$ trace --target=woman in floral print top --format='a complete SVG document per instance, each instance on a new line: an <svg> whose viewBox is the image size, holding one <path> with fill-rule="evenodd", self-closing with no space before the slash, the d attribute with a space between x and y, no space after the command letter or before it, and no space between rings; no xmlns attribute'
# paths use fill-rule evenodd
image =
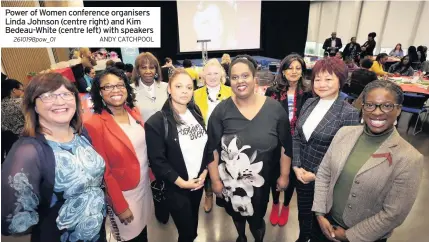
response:
<svg viewBox="0 0 429 242"><path fill-rule="evenodd" d="M105 165L104 161L93 148L89 137L83 128L78 93L73 84L57 73L37 75L30 83L25 91L23 106L26 122L22 137L15 143L7 157L2 169L2 189L1 232L5 235L31 233L31 242L64 242L87 241L95 242L106 241L104 226L105 208L105 198L102 186Z"/></svg>

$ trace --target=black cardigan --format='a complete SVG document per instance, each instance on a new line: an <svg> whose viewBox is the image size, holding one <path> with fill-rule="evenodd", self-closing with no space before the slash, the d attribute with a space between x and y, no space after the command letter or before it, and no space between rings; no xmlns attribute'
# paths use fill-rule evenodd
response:
<svg viewBox="0 0 429 242"><path fill-rule="evenodd" d="M167 186L171 188L181 189L173 183L180 177L185 180L189 180L186 166L180 146L176 122L175 121L168 100L167 100L162 109L149 118L145 124L145 128L148 156L151 168L156 178L159 179L164 180ZM195 104L190 104L188 108L203 128L205 125L201 113ZM206 152L204 151L202 162L199 173L199 175L207 168L207 163L205 158ZM168 123L168 134L165 140L165 129L162 111L166 115Z"/></svg>

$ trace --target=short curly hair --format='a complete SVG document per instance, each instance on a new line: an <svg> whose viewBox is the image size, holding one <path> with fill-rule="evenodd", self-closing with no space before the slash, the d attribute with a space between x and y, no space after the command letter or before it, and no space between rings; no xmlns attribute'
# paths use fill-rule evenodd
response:
<svg viewBox="0 0 429 242"><path fill-rule="evenodd" d="M101 91L100 84L101 86L101 81L105 76L110 75L114 75L118 77L123 80L127 91L126 105L130 107L130 108L134 108L135 98L136 96L133 89L130 85L128 79L123 71L115 67L113 67L105 70L94 78L91 89L90 93L93 104L94 113L101 114L104 109L111 114L111 110L104 104L103 99L100 93Z"/></svg>

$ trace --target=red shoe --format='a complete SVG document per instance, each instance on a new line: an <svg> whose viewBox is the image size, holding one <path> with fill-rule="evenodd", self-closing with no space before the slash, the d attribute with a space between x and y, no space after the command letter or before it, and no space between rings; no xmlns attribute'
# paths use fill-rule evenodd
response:
<svg viewBox="0 0 429 242"><path fill-rule="evenodd" d="M273 226L277 225L279 221L279 204L273 204L270 216L270 221Z"/></svg>
<svg viewBox="0 0 429 242"><path fill-rule="evenodd" d="M278 220L278 224L279 226L283 226L287 224L289 215L289 206L282 206L282 209Z"/></svg>

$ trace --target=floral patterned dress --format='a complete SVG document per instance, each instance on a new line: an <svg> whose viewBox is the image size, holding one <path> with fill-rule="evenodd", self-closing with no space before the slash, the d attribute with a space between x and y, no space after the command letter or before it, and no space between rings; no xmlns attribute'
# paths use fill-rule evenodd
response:
<svg viewBox="0 0 429 242"><path fill-rule="evenodd" d="M277 101L267 98L261 109L253 119L249 120L242 115L230 97L218 105L213 112L208 125L208 150L209 161L213 160L213 151L217 150L220 155L219 167L218 165L220 177L224 185L223 197L224 199L224 206L229 215L233 216L253 216L259 218L264 217L269 199L270 186L269 177L273 168L278 167L279 159L274 159L277 146L282 145L285 149L287 156L292 157L292 143L288 117L285 110Z"/></svg>
<svg viewBox="0 0 429 242"><path fill-rule="evenodd" d="M52 149L55 160L54 177L53 192L50 201L43 199L48 192L43 182L51 174L43 174L41 164L48 161L36 161L33 154L43 152L25 141L19 142L11 151L9 163L15 162L15 167L1 172L8 177L8 185L2 179L2 195L8 195L7 204L2 204L2 208L11 213L3 217L2 210L2 234L19 234L28 231L31 227L36 226L33 230L32 241L58 241L62 242L89 241L105 241L104 224L105 210L105 198L102 186L105 165L103 159L96 152L85 137L76 134L72 141L64 143L45 141ZM27 153L29 157L24 157L23 152ZM28 164L33 161L33 165ZM30 157L32 159L24 159Z"/></svg>

